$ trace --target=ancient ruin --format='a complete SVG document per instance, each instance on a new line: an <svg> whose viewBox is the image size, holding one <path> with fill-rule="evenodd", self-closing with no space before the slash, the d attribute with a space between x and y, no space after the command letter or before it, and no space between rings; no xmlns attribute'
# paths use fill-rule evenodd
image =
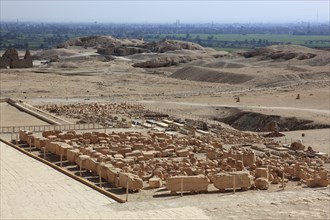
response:
<svg viewBox="0 0 330 220"><path fill-rule="evenodd" d="M33 66L32 57L29 50L26 50L26 52L23 59L19 59L18 53L16 49L12 48L11 48L7 50L6 51L0 58L0 68L32 68Z"/></svg>
<svg viewBox="0 0 330 220"><path fill-rule="evenodd" d="M181 137L163 132L150 131L146 133L132 132L113 132L109 133L95 132L79 133L75 131L44 131L41 138L36 136L32 132L19 131L19 138L22 142L30 144L43 151L59 156L61 160L76 164L81 170L85 170L101 177L114 186L128 189L132 192L144 189L148 186L152 188L159 188L164 184L171 194L184 191L193 192L207 192L211 184L222 192L228 190L239 189L243 190L254 189L268 190L270 184L278 184L283 190L288 181L299 181L309 187L329 186L329 172L323 166L325 162L329 162L329 157L315 154L310 158L310 148L308 151L298 150L293 143L288 150L283 152L273 151L262 152L262 149L254 150L248 147L232 147L228 149L224 148L221 141L215 137L208 135Z"/></svg>

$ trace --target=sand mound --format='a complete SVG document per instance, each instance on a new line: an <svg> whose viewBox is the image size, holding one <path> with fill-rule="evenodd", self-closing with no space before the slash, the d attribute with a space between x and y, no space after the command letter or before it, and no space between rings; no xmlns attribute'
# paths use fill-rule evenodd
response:
<svg viewBox="0 0 330 220"><path fill-rule="evenodd" d="M245 75L246 74L233 73L225 72L218 70L211 69L209 68L192 66L188 66L181 69L175 72L171 75L171 77L179 79L207 82L225 83L232 84L239 84L244 83L254 78L253 76Z"/></svg>
<svg viewBox="0 0 330 220"><path fill-rule="evenodd" d="M48 50L40 51L33 55L33 59L39 60L56 58L61 57L66 57L74 55L76 55L76 53L72 51L64 49L50 49Z"/></svg>
<svg viewBox="0 0 330 220"><path fill-rule="evenodd" d="M241 68L245 67L245 65L236 63L225 62L223 61L220 61L216 62L210 63L206 65L205 66L205 67L214 68Z"/></svg>
<svg viewBox="0 0 330 220"><path fill-rule="evenodd" d="M64 69L68 68L69 69L78 68L78 65L74 63L70 62L63 62L65 63L61 63L57 66L60 68L66 68Z"/></svg>

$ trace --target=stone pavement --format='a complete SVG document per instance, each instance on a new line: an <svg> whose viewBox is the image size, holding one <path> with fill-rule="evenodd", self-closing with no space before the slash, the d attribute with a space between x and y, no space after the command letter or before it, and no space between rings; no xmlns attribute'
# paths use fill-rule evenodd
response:
<svg viewBox="0 0 330 220"><path fill-rule="evenodd" d="M163 207L161 206L146 210L135 210L131 211L128 209L119 211L117 207L122 204L116 204L115 201L76 181L38 161L37 161L6 145L0 141L0 158L1 162L0 167L0 219L210 219L201 209L192 206L184 207ZM131 206L128 202L124 207Z"/></svg>

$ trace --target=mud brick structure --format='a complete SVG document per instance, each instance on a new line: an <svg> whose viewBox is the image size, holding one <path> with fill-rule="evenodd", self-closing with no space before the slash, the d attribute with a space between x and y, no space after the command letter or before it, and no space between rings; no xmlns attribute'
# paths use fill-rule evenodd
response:
<svg viewBox="0 0 330 220"><path fill-rule="evenodd" d="M31 55L29 50L27 50L23 59L19 59L18 53L16 49L12 48L11 48L7 50L6 51L0 58L0 69L3 68L32 68L33 66L32 56Z"/></svg>

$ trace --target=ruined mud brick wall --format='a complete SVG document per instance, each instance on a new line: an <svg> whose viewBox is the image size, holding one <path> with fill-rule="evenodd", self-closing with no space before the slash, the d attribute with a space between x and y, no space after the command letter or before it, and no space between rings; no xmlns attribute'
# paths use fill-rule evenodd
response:
<svg viewBox="0 0 330 220"><path fill-rule="evenodd" d="M45 147L48 151L57 155L61 155L82 168L102 177L114 186L125 188L129 182L129 189L135 191L143 188L143 183L149 181L149 185L153 187L159 187L164 181L170 191L178 191L177 179L182 177L193 180L197 184L185 185L184 189L188 191L206 191L209 184L209 178L216 188L225 189L233 187L234 177L237 186L245 189L254 186L259 189L268 189L269 185L282 183L283 174L286 181L293 180L298 180L310 187L327 186L329 182L329 173L324 168L324 161L328 159L317 157L311 158L300 155L291 155L285 152L275 155L265 153L256 155L251 150L234 147L228 150L224 150L220 140L216 137L208 136L186 137L180 137L162 132L149 132L145 134L134 132L113 132L109 133L95 132L78 133L74 131L63 132L59 131L47 131L42 134L43 138L36 138L30 131L19 131L19 138L28 144L30 140L41 148ZM207 153L205 158L197 158L196 154L202 153ZM210 157L210 152L215 152L216 156Z"/></svg>
<svg viewBox="0 0 330 220"><path fill-rule="evenodd" d="M0 68L8 68L6 67L15 68L32 68L33 66L33 62L32 57L29 50L27 50L23 59L19 59L18 53L16 49L12 48L7 50L6 51L0 59Z"/></svg>

